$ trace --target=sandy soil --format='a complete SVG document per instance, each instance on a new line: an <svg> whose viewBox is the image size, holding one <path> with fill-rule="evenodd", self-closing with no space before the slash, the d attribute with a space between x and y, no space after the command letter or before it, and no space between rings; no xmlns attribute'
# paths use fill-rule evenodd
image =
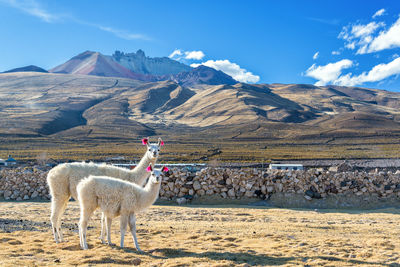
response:
<svg viewBox="0 0 400 267"><path fill-rule="evenodd" d="M241 206L154 206L145 213L138 215L138 240L145 253L139 253L135 250L131 236L127 236L124 250L117 246L102 245L99 240L99 212L92 218L88 232L89 250L84 251L79 248L77 224L79 215L79 207L76 202L70 202L64 217L63 230L66 242L58 244L54 243L49 224L49 203L25 202L0 202L0 266L88 265L100 264L109 265L178 266L246 266L250 265L265 266L353 266L357 265L380 266L400 266L400 209L391 209L367 211L321 210L299 210L260 208ZM116 219L113 224L112 238L114 243L119 244L119 223Z"/></svg>

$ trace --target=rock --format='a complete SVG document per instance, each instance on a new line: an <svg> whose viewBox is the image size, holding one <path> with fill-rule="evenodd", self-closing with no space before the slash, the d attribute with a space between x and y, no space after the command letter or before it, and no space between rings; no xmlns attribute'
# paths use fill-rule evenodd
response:
<svg viewBox="0 0 400 267"><path fill-rule="evenodd" d="M251 191L246 191L245 194L246 197L253 197L254 193Z"/></svg>
<svg viewBox="0 0 400 267"><path fill-rule="evenodd" d="M29 196L28 195L24 195L23 200L28 200L29 198Z"/></svg>
<svg viewBox="0 0 400 267"><path fill-rule="evenodd" d="M263 194L262 190L255 190L254 193L255 194L259 197L262 195L263 195Z"/></svg>
<svg viewBox="0 0 400 267"><path fill-rule="evenodd" d="M131 264L136 266L141 264L142 260L140 258L136 258L132 260L131 259Z"/></svg>
<svg viewBox="0 0 400 267"><path fill-rule="evenodd" d="M338 172L338 166L331 166L333 167L329 167L328 171L331 172Z"/></svg>
<svg viewBox="0 0 400 267"><path fill-rule="evenodd" d="M182 205L187 203L188 200L184 197L180 197L182 198L177 198L176 201L178 205Z"/></svg>
<svg viewBox="0 0 400 267"><path fill-rule="evenodd" d="M168 182L168 186L171 191L175 189L174 188L175 184L172 182Z"/></svg>
<svg viewBox="0 0 400 267"><path fill-rule="evenodd" d="M220 179L217 183L220 185L226 185L226 181L221 179L221 181Z"/></svg>
<svg viewBox="0 0 400 267"><path fill-rule="evenodd" d="M36 198L37 196L38 198L38 192L36 191L34 191L31 196L32 199Z"/></svg>
<svg viewBox="0 0 400 267"><path fill-rule="evenodd" d="M194 190L198 190L201 189L201 184L197 181L196 180L193 184L193 188Z"/></svg>
<svg viewBox="0 0 400 267"><path fill-rule="evenodd" d="M228 196L233 197L235 196L235 192L233 188L227 191L229 192L228 193L227 192Z"/></svg>
<svg viewBox="0 0 400 267"><path fill-rule="evenodd" d="M205 195L205 191L202 189L201 189L197 191L197 194L200 196L204 196Z"/></svg>
<svg viewBox="0 0 400 267"><path fill-rule="evenodd" d="M9 198L12 194L12 192L7 190L7 191L4 192L4 198Z"/></svg>
<svg viewBox="0 0 400 267"><path fill-rule="evenodd" d="M337 167L337 172L349 172L353 170L353 166L352 166L348 163L346 162L344 162L340 164Z"/></svg>
<svg viewBox="0 0 400 267"><path fill-rule="evenodd" d="M387 185L385 185L384 188L385 191L390 190L391 190L391 185L389 184Z"/></svg>
<svg viewBox="0 0 400 267"><path fill-rule="evenodd" d="M305 195L310 197L311 198L315 197L314 196L314 191L310 190L306 190L305 193Z"/></svg>
<svg viewBox="0 0 400 267"><path fill-rule="evenodd" d="M303 197L308 200L312 200L312 198L310 196L306 195Z"/></svg>

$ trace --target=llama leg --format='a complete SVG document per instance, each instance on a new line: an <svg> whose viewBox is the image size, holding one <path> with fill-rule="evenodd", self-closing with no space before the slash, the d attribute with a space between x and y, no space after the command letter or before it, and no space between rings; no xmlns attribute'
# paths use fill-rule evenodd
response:
<svg viewBox="0 0 400 267"><path fill-rule="evenodd" d="M82 249L88 249L86 231L87 233L87 228L88 222L94 210L82 210L82 207L81 209L81 214L79 223L79 227L80 243Z"/></svg>
<svg viewBox="0 0 400 267"><path fill-rule="evenodd" d="M52 197L51 208L51 214L50 218L52 225L52 229L54 237L56 243L60 243L60 239L63 242L62 235L60 236L61 219L61 215L62 215L66 207L69 196L62 196Z"/></svg>
<svg viewBox="0 0 400 267"><path fill-rule="evenodd" d="M111 242L111 230L112 218L110 218L106 216L105 217L106 222L106 226L107 240L109 245L111 246L116 245Z"/></svg>
<svg viewBox="0 0 400 267"><path fill-rule="evenodd" d="M120 230L121 238L120 245L122 249L124 245L124 238L126 231L129 218L128 215L121 215L120 218Z"/></svg>
<svg viewBox="0 0 400 267"><path fill-rule="evenodd" d="M63 242L64 241L63 236L61 229L61 215L64 213L68 203L68 201L70 197L68 197L67 201L65 201L63 206L61 208L60 214L58 218L57 225L58 233L60 241L61 242Z"/></svg>
<svg viewBox="0 0 400 267"><path fill-rule="evenodd" d="M129 225L133 239L136 248L139 252L143 252L142 251L139 246L137 239L136 232L136 218L135 214L131 214L129 217Z"/></svg>
<svg viewBox="0 0 400 267"><path fill-rule="evenodd" d="M101 243L104 244L105 244L104 236L105 226L106 228L105 223L105 217L104 213L102 213L101 220L101 237L100 235Z"/></svg>

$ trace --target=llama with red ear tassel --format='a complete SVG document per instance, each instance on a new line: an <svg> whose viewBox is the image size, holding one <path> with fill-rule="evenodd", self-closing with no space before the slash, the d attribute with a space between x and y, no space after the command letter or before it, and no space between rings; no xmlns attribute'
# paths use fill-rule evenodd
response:
<svg viewBox="0 0 400 267"><path fill-rule="evenodd" d="M138 164L135 169L131 170L106 164L99 164L79 162L60 164L49 171L47 178L47 182L50 190L51 198L51 220L53 233L56 243L64 241L61 231L61 217L65 210L71 196L77 201L77 195L76 186L84 177L88 177L90 175L106 176L113 177L135 183L141 186L143 185L150 174L145 170L150 164L154 165L159 155L160 149L164 144L160 137L157 143L150 143L148 138L142 138L142 144L146 146L146 152ZM102 226L101 239L104 243L104 221L102 216Z"/></svg>
<svg viewBox="0 0 400 267"><path fill-rule="evenodd" d="M77 187L78 197L81 212L79 226L80 246L84 249L88 249L86 238L87 226L89 219L96 209L99 207L105 216L107 222L106 226L108 243L111 245L111 223L113 218L120 216L120 229L121 235L120 246L124 247L124 238L128 223L137 250L141 252L136 235L136 214L148 208L155 202L158 197L162 178L162 173L168 171L168 168L164 167L160 169L153 169L152 165L148 165L147 171L151 173L149 180L144 188L136 184L106 176L90 176L82 180Z"/></svg>

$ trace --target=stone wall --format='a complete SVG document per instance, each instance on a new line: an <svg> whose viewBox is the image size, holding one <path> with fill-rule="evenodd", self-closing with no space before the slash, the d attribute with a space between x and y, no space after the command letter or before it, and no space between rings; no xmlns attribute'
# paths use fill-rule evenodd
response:
<svg viewBox="0 0 400 267"><path fill-rule="evenodd" d="M251 198L256 199L272 199L280 195L287 196L294 195L308 201L322 201L332 196L338 198L351 196L356 197L372 196L379 199L393 198L400 201L400 171L394 172L366 172L358 171L336 172L312 169L304 171L265 170L253 168L242 169L224 168L205 168L196 172L190 172L184 169L172 168L164 178L160 192L160 200L173 200L177 199L181 204L196 199L205 199L238 200ZM50 199L46 182L47 171L32 168L18 169L0 169L0 196L7 200Z"/></svg>
<svg viewBox="0 0 400 267"><path fill-rule="evenodd" d="M16 168L14 169L4 168L0 170L0 197L4 197L5 200L13 200L46 199L50 199L48 188L46 180L47 175L47 171L43 171L39 169L33 168Z"/></svg>

